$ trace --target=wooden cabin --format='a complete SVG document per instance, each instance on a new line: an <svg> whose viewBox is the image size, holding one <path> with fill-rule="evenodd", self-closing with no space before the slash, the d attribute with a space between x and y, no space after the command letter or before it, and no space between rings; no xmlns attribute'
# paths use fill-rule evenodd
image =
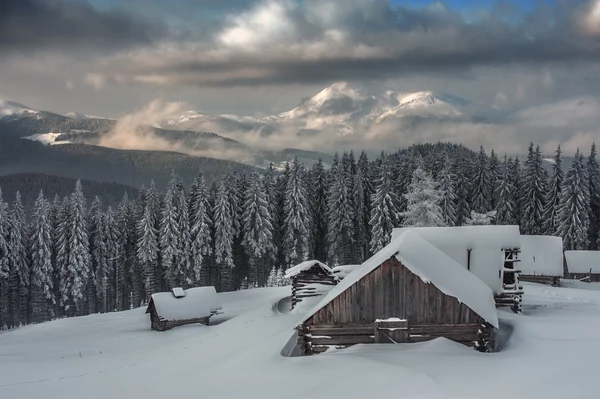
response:
<svg viewBox="0 0 600 399"><path fill-rule="evenodd" d="M393 229L392 239L408 230L415 231L427 241L474 274L491 288L494 293L497 306L501 307L508 306L515 312L520 312L522 308L523 287L519 283L519 274L520 232L518 226L503 226L480 225L476 226L446 227L412 227Z"/></svg>
<svg viewBox="0 0 600 399"><path fill-rule="evenodd" d="M519 275L519 280L524 281L559 286L560 279L564 277L563 256L563 245L561 237L547 236L521 235L521 251L519 255L520 262L518 267L521 271Z"/></svg>
<svg viewBox="0 0 600 399"><path fill-rule="evenodd" d="M187 289L175 288L170 292L164 292L152 294L147 308L146 313L150 314L151 329L158 331L165 331L178 326L197 323L209 325L211 316L221 313L222 308L219 296L213 286L206 286Z"/></svg>
<svg viewBox="0 0 600 399"><path fill-rule="evenodd" d="M499 324L492 290L478 278L415 232L406 231L396 237L392 242L350 274L328 293L307 315L298 327L298 343L304 356L323 352L332 347L340 348L356 344L379 343L406 343L419 342L444 337L485 352L494 350L495 331Z"/></svg>
<svg viewBox="0 0 600 399"><path fill-rule="evenodd" d="M589 282L600 282L600 251L576 250L569 251L565 251L564 254L568 271L571 278L577 279Z"/></svg>
<svg viewBox="0 0 600 399"><path fill-rule="evenodd" d="M310 260L301 263L288 269L285 274L285 277L291 279L292 291L292 310L304 298L312 297L322 295L328 291L340 281L328 266L317 260Z"/></svg>

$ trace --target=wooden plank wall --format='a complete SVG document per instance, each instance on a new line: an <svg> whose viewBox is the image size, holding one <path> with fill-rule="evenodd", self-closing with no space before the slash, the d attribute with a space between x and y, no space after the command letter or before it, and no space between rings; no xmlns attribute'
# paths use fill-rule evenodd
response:
<svg viewBox="0 0 600 399"><path fill-rule="evenodd" d="M336 285L338 281L336 277L327 273L319 266L316 265L309 269L301 272L292 278L292 309L295 308L296 304L302 301L303 298L312 297L317 295L321 295L321 293L315 293L315 284L318 284L331 286Z"/></svg>
<svg viewBox="0 0 600 399"><path fill-rule="evenodd" d="M365 324L372 325L376 319L386 319L392 317L408 320L410 325L431 324L446 324L450 325L463 324L479 325L483 322L479 316L467 306L461 303L455 298L447 296L432 284L425 283L406 268L393 256L368 275L350 287L309 319L306 325L326 325Z"/></svg>

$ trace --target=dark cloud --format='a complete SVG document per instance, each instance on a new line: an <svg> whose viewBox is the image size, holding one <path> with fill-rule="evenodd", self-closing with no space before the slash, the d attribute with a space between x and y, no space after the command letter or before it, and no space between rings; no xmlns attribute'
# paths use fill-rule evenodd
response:
<svg viewBox="0 0 600 399"><path fill-rule="evenodd" d="M161 25L138 19L131 15L113 11L99 11L87 3L63 0L1 0L0 5L0 52L30 54L34 51L55 50L88 50L92 51L121 49L135 45L150 45L156 38L164 36L166 30Z"/></svg>
<svg viewBox="0 0 600 399"><path fill-rule="evenodd" d="M386 0L307 0L300 3L283 0L268 0L256 4L254 8L229 17L211 39L205 42L178 44L143 50L132 57L126 54L111 61L106 73L118 75L131 81L167 85L228 86L328 82L334 80L356 80L394 77L426 73L461 73L474 67L521 65L565 65L600 61L600 20L600 13L589 12L598 2L560 2L552 6L542 5L527 14L499 7L475 20L468 21L458 13L440 5L419 9L393 6Z"/></svg>

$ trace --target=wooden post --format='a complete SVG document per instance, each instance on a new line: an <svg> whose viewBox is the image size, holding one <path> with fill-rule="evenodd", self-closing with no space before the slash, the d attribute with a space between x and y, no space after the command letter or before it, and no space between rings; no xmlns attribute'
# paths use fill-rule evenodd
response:
<svg viewBox="0 0 600 399"><path fill-rule="evenodd" d="M387 319L379 319L374 322L374 331L375 343L405 343L409 341L409 330L408 321L404 319L394 318Z"/></svg>

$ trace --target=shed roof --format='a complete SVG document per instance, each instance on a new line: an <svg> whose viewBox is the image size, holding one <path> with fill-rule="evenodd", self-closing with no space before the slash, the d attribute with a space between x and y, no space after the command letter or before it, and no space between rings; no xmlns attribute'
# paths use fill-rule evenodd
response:
<svg viewBox="0 0 600 399"><path fill-rule="evenodd" d="M600 251L576 250L571 250L564 253L568 269L570 273L581 273L579 274L589 273L596 274L600 274Z"/></svg>
<svg viewBox="0 0 600 399"><path fill-rule="evenodd" d="M341 265L333 268L332 267L332 271L334 275L338 276L338 278L342 279L346 277L351 273L360 267L362 265Z"/></svg>
<svg viewBox="0 0 600 399"><path fill-rule="evenodd" d="M305 320L324 307L346 290L376 269L384 262L394 256L408 269L426 283L431 283L446 295L453 297L467 306L496 328L498 327L498 319L492 290L482 281L440 250L424 239L418 233L411 231L404 231L393 239L391 243L362 264L360 268L351 273L329 292L306 316Z"/></svg>
<svg viewBox="0 0 600 399"><path fill-rule="evenodd" d="M520 262L518 267L523 275L531 275L561 277L564 275L563 262L563 246L561 237L549 236L521 235L521 251L519 255Z"/></svg>
<svg viewBox="0 0 600 399"><path fill-rule="evenodd" d="M476 226L442 227L416 227L394 228L392 234L392 240L407 230L412 230L417 232L425 239L435 246L455 247L459 246L467 249L471 249L481 247L491 247L502 249L519 248L521 244L519 226L513 225L480 225Z"/></svg>
<svg viewBox="0 0 600 399"><path fill-rule="evenodd" d="M205 287L198 287L185 290L185 296L179 297L175 297L173 292L164 292L152 294L151 300L160 319L169 321L184 320L210 316L214 312L222 308L221 301L213 285Z"/></svg>
<svg viewBox="0 0 600 399"><path fill-rule="evenodd" d="M285 277L290 278L302 272L311 269L314 265L319 267L328 274L332 275L332 270L325 264L317 260L308 260L292 267L286 270Z"/></svg>

